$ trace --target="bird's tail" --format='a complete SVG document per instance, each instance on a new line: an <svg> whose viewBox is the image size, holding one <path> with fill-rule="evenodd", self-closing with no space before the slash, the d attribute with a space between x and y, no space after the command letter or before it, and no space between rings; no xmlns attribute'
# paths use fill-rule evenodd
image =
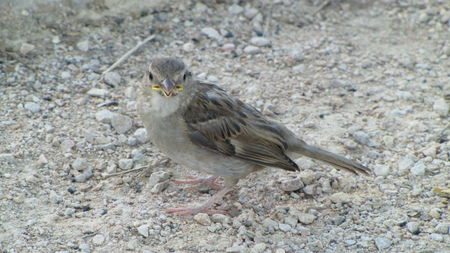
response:
<svg viewBox="0 0 450 253"><path fill-rule="evenodd" d="M369 175L372 171L370 169L359 163L355 162L340 155L329 152L313 146L308 145L302 141L300 143L296 144L293 148L294 151L311 158L319 160L329 164L335 167L340 169L344 169L356 175L361 174Z"/></svg>

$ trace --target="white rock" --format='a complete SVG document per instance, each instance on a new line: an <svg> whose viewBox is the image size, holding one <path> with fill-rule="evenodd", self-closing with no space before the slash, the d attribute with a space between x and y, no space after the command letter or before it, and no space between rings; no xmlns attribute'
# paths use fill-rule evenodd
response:
<svg viewBox="0 0 450 253"><path fill-rule="evenodd" d="M435 100L433 106L433 110L441 116L444 117L448 116L449 110L449 105L444 98L439 98Z"/></svg>
<svg viewBox="0 0 450 253"><path fill-rule="evenodd" d="M96 120L101 122L104 123L110 123L113 116L113 113L110 111L106 109L104 109L102 110L97 112L95 115Z"/></svg>
<svg viewBox="0 0 450 253"><path fill-rule="evenodd" d="M0 154L0 161L14 161L15 159L15 158L14 154L4 153L2 154Z"/></svg>
<svg viewBox="0 0 450 253"><path fill-rule="evenodd" d="M337 192L339 193L334 193L334 194L330 196L330 200L335 203L350 203L352 198L349 194L342 192Z"/></svg>
<svg viewBox="0 0 450 253"><path fill-rule="evenodd" d="M259 12L258 9L254 8L249 5L247 7L246 5L244 12L244 16L249 19L251 19L255 17Z"/></svg>
<svg viewBox="0 0 450 253"><path fill-rule="evenodd" d="M150 191L151 193L155 193L156 194L161 192L165 190L169 185L169 181L163 181L165 182L157 183L155 184Z"/></svg>
<svg viewBox="0 0 450 253"><path fill-rule="evenodd" d="M387 176L389 174L390 170L389 166L387 165L376 165L374 169L374 174L378 176Z"/></svg>
<svg viewBox="0 0 450 253"><path fill-rule="evenodd" d="M81 182L79 183L85 182L93 176L93 174L92 169L88 169L83 172L83 173L76 176L75 176L74 180L77 182Z"/></svg>
<svg viewBox="0 0 450 253"><path fill-rule="evenodd" d="M206 27L202 29L201 28L201 32L207 36L209 38L214 39L220 41L223 39L222 37L217 30L211 27Z"/></svg>
<svg viewBox="0 0 450 253"><path fill-rule="evenodd" d="M297 216L298 220L302 223L305 224L309 224L313 223L316 218L316 216L312 214L304 213L299 213Z"/></svg>
<svg viewBox="0 0 450 253"><path fill-rule="evenodd" d="M97 245L102 245L104 243L105 239L105 238L102 234L98 234L94 236L92 240L93 244L99 246Z"/></svg>
<svg viewBox="0 0 450 253"><path fill-rule="evenodd" d="M266 47L271 46L272 43L270 39L263 37L254 37L250 39L250 43L257 46L262 47Z"/></svg>
<svg viewBox="0 0 450 253"><path fill-rule="evenodd" d="M252 54L252 55L261 53L262 52L260 48L259 47L248 45L250 46L246 46L244 49L244 52L248 54Z"/></svg>
<svg viewBox="0 0 450 253"><path fill-rule="evenodd" d="M71 165L73 169L80 171L83 171L89 168L89 164L87 160L87 159L79 157L74 160Z"/></svg>
<svg viewBox="0 0 450 253"><path fill-rule="evenodd" d="M75 145L75 143L71 140L69 139L65 139L67 140L62 141L60 145L60 148L65 152L70 152L71 150Z"/></svg>
<svg viewBox="0 0 450 253"><path fill-rule="evenodd" d="M120 134L123 134L129 131L132 127L132 119L129 117L128 116L116 113L113 113L113 115L111 119L111 124L114 129Z"/></svg>
<svg viewBox="0 0 450 253"><path fill-rule="evenodd" d="M306 186L307 185L314 183L317 178L317 176L313 171L309 170L304 170L299 173L298 176Z"/></svg>
<svg viewBox="0 0 450 253"><path fill-rule="evenodd" d="M80 252L87 253L91 252L91 246L89 244L85 243L80 243L79 248L82 251Z"/></svg>
<svg viewBox="0 0 450 253"><path fill-rule="evenodd" d="M25 102L24 108L33 113L36 113L40 111L41 109L40 110L40 105L36 103L32 102L27 102L26 104Z"/></svg>
<svg viewBox="0 0 450 253"><path fill-rule="evenodd" d="M148 237L149 233L149 225L142 225L137 228L138 233L144 237Z"/></svg>
<svg viewBox="0 0 450 253"><path fill-rule="evenodd" d="M426 171L426 166L422 161L418 161L410 170L411 174L417 176L424 176Z"/></svg>
<svg viewBox="0 0 450 253"><path fill-rule="evenodd" d="M65 71L61 72L61 75L60 75L62 79L67 79L71 78L71 72L67 71Z"/></svg>
<svg viewBox="0 0 450 253"><path fill-rule="evenodd" d="M420 226L418 222L408 222L406 225L407 230L411 233L414 234L418 234L420 231Z"/></svg>
<svg viewBox="0 0 450 253"><path fill-rule="evenodd" d="M211 223L211 221L208 215L209 214L203 213L199 213L197 214L193 217L195 221L196 221L200 224L203 225L207 226L205 225L210 225Z"/></svg>
<svg viewBox="0 0 450 253"><path fill-rule="evenodd" d="M292 228L290 225L282 223L279 224L279 229L284 232L287 232L291 230Z"/></svg>
<svg viewBox="0 0 450 253"><path fill-rule="evenodd" d="M187 52L191 52L195 49L195 45L193 43L189 42L187 43L185 43L182 47L183 51Z"/></svg>
<svg viewBox="0 0 450 253"><path fill-rule="evenodd" d="M449 233L450 225L450 224L446 223L441 223L439 224L434 228L434 232L442 234L447 234Z"/></svg>
<svg viewBox="0 0 450 253"><path fill-rule="evenodd" d="M224 51L233 51L237 48L236 47L233 43L227 43L225 44L220 48Z"/></svg>
<svg viewBox="0 0 450 253"><path fill-rule="evenodd" d="M105 90L106 89L93 88L91 89L86 93L90 96L97 97L105 97L109 95L109 91Z"/></svg>
<svg viewBox="0 0 450 253"><path fill-rule="evenodd" d="M230 218L228 216L221 214L214 214L211 216L211 220L216 223L227 224L230 222Z"/></svg>
<svg viewBox="0 0 450 253"><path fill-rule="evenodd" d="M120 159L118 163L120 168L123 170L128 170L132 169L133 165L133 160L131 159Z"/></svg>
<svg viewBox="0 0 450 253"><path fill-rule="evenodd" d="M117 72L109 71L111 72L107 72L104 76L104 81L108 84L112 86L118 86L120 84L121 80L121 76Z"/></svg>
<svg viewBox="0 0 450 253"><path fill-rule="evenodd" d="M145 143L149 141L149 138L147 132L145 128L140 128L136 130L133 135L137 140L138 141L141 143Z"/></svg>
<svg viewBox="0 0 450 253"><path fill-rule="evenodd" d="M158 172L153 172L150 177L147 184L150 187L152 187L158 183L160 183L166 181L170 178L171 174L163 171L156 171Z"/></svg>
<svg viewBox="0 0 450 253"><path fill-rule="evenodd" d="M445 239L444 238L442 235L434 233L433 232L430 236L430 239L441 242Z"/></svg>
<svg viewBox="0 0 450 253"><path fill-rule="evenodd" d="M244 10L244 8L236 4L231 5L228 9L228 12L233 15L237 15L241 14Z"/></svg>
<svg viewBox="0 0 450 253"><path fill-rule="evenodd" d="M87 40L79 42L78 42L76 46L77 46L77 47L80 51L87 52L89 49L89 41Z"/></svg>
<svg viewBox="0 0 450 253"><path fill-rule="evenodd" d="M366 133L362 131L356 131L356 132L352 134L352 137L358 142L365 145L372 147L376 147L377 145L375 141Z"/></svg>
<svg viewBox="0 0 450 253"><path fill-rule="evenodd" d="M19 50L21 54L25 55L29 53L35 49L35 46L31 44L27 43L23 43L20 48L20 50Z"/></svg>
<svg viewBox="0 0 450 253"><path fill-rule="evenodd" d="M401 159L398 164L398 170L400 175L405 175L414 164L415 163L415 159L414 158L410 156L406 156Z"/></svg>
<svg viewBox="0 0 450 253"><path fill-rule="evenodd" d="M375 238L374 240L377 248L380 250L386 249L390 247L392 243L392 241L386 238L382 237L377 237L379 238Z"/></svg>

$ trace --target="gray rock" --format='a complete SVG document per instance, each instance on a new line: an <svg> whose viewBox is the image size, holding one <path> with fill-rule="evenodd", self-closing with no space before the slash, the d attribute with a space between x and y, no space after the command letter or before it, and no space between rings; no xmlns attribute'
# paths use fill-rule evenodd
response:
<svg viewBox="0 0 450 253"><path fill-rule="evenodd" d="M236 48L235 44L231 43L227 43L225 44L220 48L224 51L234 51Z"/></svg>
<svg viewBox="0 0 450 253"><path fill-rule="evenodd" d="M250 46L246 46L244 49L244 52L248 54L252 54L252 55L261 53L262 52L260 48L259 47L248 45Z"/></svg>
<svg viewBox="0 0 450 253"><path fill-rule="evenodd" d="M254 8L249 5L248 4L245 8L244 12L244 16L248 19L252 19L253 18L259 13L258 9Z"/></svg>
<svg viewBox="0 0 450 253"><path fill-rule="evenodd" d="M293 178L295 179L290 179L282 181L280 187L283 191L285 191L289 192L298 190L304 187L304 185L302 181L298 178Z"/></svg>
<svg viewBox="0 0 450 253"><path fill-rule="evenodd" d="M278 228L278 223L275 221L269 218L267 218L263 220L262 225L266 228L271 229L269 228L276 229Z"/></svg>
<svg viewBox="0 0 450 253"><path fill-rule="evenodd" d="M289 226L294 227L296 226L298 222L298 218L297 218L290 216L288 218L287 216L284 220L285 223L291 225Z"/></svg>
<svg viewBox="0 0 450 253"><path fill-rule="evenodd" d="M354 133L352 133L352 136L358 143L369 146L370 147L376 147L377 145L377 143L366 133L362 131L357 131Z"/></svg>
<svg viewBox="0 0 450 253"><path fill-rule="evenodd" d="M233 15L237 15L241 14L244 10L244 8L236 4L231 5L228 9L228 12Z"/></svg>
<svg viewBox="0 0 450 253"><path fill-rule="evenodd" d="M90 166L88 162L85 158L77 158L71 163L72 168L78 171L83 171L89 168Z"/></svg>
<svg viewBox="0 0 450 253"><path fill-rule="evenodd" d="M268 246L264 243L256 243L252 248L250 252L251 253L261 253L265 251L267 247Z"/></svg>
<svg viewBox="0 0 450 253"><path fill-rule="evenodd" d="M97 97L105 97L109 95L109 91L104 89L95 88L93 88L91 89L86 93L90 96Z"/></svg>
<svg viewBox="0 0 450 253"><path fill-rule="evenodd" d="M356 241L351 239L347 240L345 240L346 245L352 245L356 244Z"/></svg>
<svg viewBox="0 0 450 253"><path fill-rule="evenodd" d="M169 181L163 181L165 182L157 183L155 184L150 191L152 193L156 194L161 192L165 190L169 185Z"/></svg>
<svg viewBox="0 0 450 253"><path fill-rule="evenodd" d="M412 166L414 165L415 161L415 159L414 158L410 156L406 156L399 161L398 166L398 170L400 175L406 175L411 167Z"/></svg>
<svg viewBox="0 0 450 253"><path fill-rule="evenodd" d="M448 234L450 233L449 229L450 231L450 224L446 223L441 223L437 225L434 229L434 231L437 233L444 234Z"/></svg>
<svg viewBox="0 0 450 253"><path fill-rule="evenodd" d="M60 148L65 152L70 152L75 145L75 144L72 140L68 139L67 139L63 141L62 141L60 145Z"/></svg>
<svg viewBox="0 0 450 253"><path fill-rule="evenodd" d="M195 49L195 45L193 43L189 42L184 44L183 45L182 47L183 51L187 52L191 52Z"/></svg>
<svg viewBox="0 0 450 253"><path fill-rule="evenodd" d="M27 102L26 104L25 102L24 108L33 113L36 113L40 111L41 109L39 104L32 102Z"/></svg>
<svg viewBox="0 0 450 253"><path fill-rule="evenodd" d="M411 174L417 176L424 176L426 171L426 166L422 161L418 161L410 170Z"/></svg>
<svg viewBox="0 0 450 253"><path fill-rule="evenodd" d="M352 198L351 195L348 194L343 192L337 192L339 193L334 193L334 194L330 196L330 200L334 203L350 203Z"/></svg>
<svg viewBox="0 0 450 253"><path fill-rule="evenodd" d="M444 98L439 98L435 100L433 106L433 110L441 116L444 117L448 116L449 110L449 105Z"/></svg>
<svg viewBox="0 0 450 253"><path fill-rule="evenodd" d="M279 229L284 232L287 232L291 230L292 228L289 224L285 224L281 223L279 225Z"/></svg>
<svg viewBox="0 0 450 253"><path fill-rule="evenodd" d="M201 28L201 32L207 36L208 38L213 39L220 41L223 39L222 37L217 30L211 27L206 27L202 29Z"/></svg>
<svg viewBox="0 0 450 253"><path fill-rule="evenodd" d="M227 248L225 252L230 253L240 253L245 252L245 247L242 245L237 245L239 246L234 246Z"/></svg>
<svg viewBox="0 0 450 253"><path fill-rule="evenodd" d="M420 232L420 224L417 222L408 222L406 225L407 230L411 233L414 234L419 234Z"/></svg>
<svg viewBox="0 0 450 253"><path fill-rule="evenodd" d="M199 224L204 225L206 226L211 224L211 221L208 214L204 213L199 213L197 214L192 218L199 223Z"/></svg>
<svg viewBox="0 0 450 253"><path fill-rule="evenodd" d="M306 224L312 224L316 218L316 216L312 214L304 213L298 213L297 216L298 219L301 223Z"/></svg>
<svg viewBox="0 0 450 253"><path fill-rule="evenodd" d="M85 243L80 243L79 248L82 251L80 252L87 253L91 252L91 246L89 244Z"/></svg>
<svg viewBox="0 0 450 253"><path fill-rule="evenodd" d="M136 130L133 135L139 142L140 143L145 143L149 141L149 138L147 132L145 128L140 128Z"/></svg>
<svg viewBox="0 0 450 253"><path fill-rule="evenodd" d="M20 47L19 52L23 55L25 55L29 53L35 49L35 46L31 44L27 43L23 43Z"/></svg>
<svg viewBox="0 0 450 253"><path fill-rule="evenodd" d="M82 173L76 176L75 177L74 179L75 181L80 183L85 182L93 176L93 172L92 169L88 169L86 170Z"/></svg>
<svg viewBox="0 0 450 253"><path fill-rule="evenodd" d="M96 120L101 122L104 123L110 123L113 116L113 113L110 111L106 109L104 109L102 110L97 112L95 115Z"/></svg>
<svg viewBox="0 0 450 253"><path fill-rule="evenodd" d="M317 177L316 173L310 170L303 170L305 171L301 171L298 176L305 185L308 185L314 183L316 181ZM300 165L303 169L302 164L300 164Z"/></svg>
<svg viewBox="0 0 450 253"><path fill-rule="evenodd" d="M110 71L112 72L108 72L104 75L104 79L105 83L110 84L108 85L114 86L114 87L119 85L121 81L121 75L116 72Z"/></svg>
<svg viewBox="0 0 450 253"><path fill-rule="evenodd" d="M376 247L380 250L383 250L388 248L392 245L392 241L386 238L382 237L378 237L374 239Z"/></svg>
<svg viewBox="0 0 450 253"><path fill-rule="evenodd" d="M132 169L133 165L133 160L131 159L120 159L118 163L120 168L123 170L128 170Z"/></svg>
<svg viewBox="0 0 450 253"><path fill-rule="evenodd" d="M152 173L147 184L150 187L152 187L158 183L164 182L170 178L171 174L163 171L158 171Z"/></svg>
<svg viewBox="0 0 450 253"><path fill-rule="evenodd" d="M89 41L87 40L83 41L81 41L76 44L78 45L76 45L79 50L85 52L87 52L89 49Z"/></svg>
<svg viewBox="0 0 450 253"><path fill-rule="evenodd" d="M303 188L303 192L308 195L315 195L316 193L316 185L312 184L313 185L308 185Z"/></svg>
<svg viewBox="0 0 450 253"><path fill-rule="evenodd" d="M226 224L230 223L230 218L228 216L221 214L214 214L211 216L211 220L216 223Z"/></svg>
<svg viewBox="0 0 450 253"><path fill-rule="evenodd" d="M71 72L67 71L65 71L61 72L61 75L60 75L62 79L67 79L71 78Z"/></svg>
<svg viewBox="0 0 450 253"><path fill-rule="evenodd" d="M441 242L445 239L444 238L441 234L432 233L430 236L430 239Z"/></svg>
<svg viewBox="0 0 450 253"><path fill-rule="evenodd" d="M266 47L271 46L272 43L270 39L262 37L254 37L250 39L250 43L259 47Z"/></svg>
<svg viewBox="0 0 450 253"><path fill-rule="evenodd" d="M374 169L374 174L378 176L385 176L389 175L390 169L388 165L376 165Z"/></svg>
<svg viewBox="0 0 450 253"><path fill-rule="evenodd" d="M149 236L149 225L144 224L144 225L139 226L137 229L138 233L144 237L145 237L145 238Z"/></svg>
<svg viewBox="0 0 450 253"><path fill-rule="evenodd" d="M116 113L113 113L113 115L111 119L111 124L114 129L120 134L123 134L129 131L132 127L132 119L129 117L128 116Z"/></svg>
<svg viewBox="0 0 450 253"><path fill-rule="evenodd" d="M102 245L104 243L105 239L105 238L102 234L98 234L94 236L92 240L93 244L99 246L97 245Z"/></svg>

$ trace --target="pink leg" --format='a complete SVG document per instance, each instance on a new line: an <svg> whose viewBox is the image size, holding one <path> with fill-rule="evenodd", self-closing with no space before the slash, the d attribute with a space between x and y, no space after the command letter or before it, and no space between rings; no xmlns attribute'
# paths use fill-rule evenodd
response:
<svg viewBox="0 0 450 253"><path fill-rule="evenodd" d="M192 179L194 180L185 180L187 181L180 180L174 180L172 181L176 184L204 184L215 190L219 190L223 189L223 186L220 185L214 182L219 177L215 176L212 176L208 178L202 178L196 179L196 177L190 176L186 178Z"/></svg>
<svg viewBox="0 0 450 253"><path fill-rule="evenodd" d="M233 187L226 186L214 195L206 202L200 206L196 207L176 208L171 208L166 210L167 213L172 213L180 215L193 215L199 213L213 213L225 214L226 212L218 210L215 210L209 209L213 204L223 199L223 198L227 193L233 189Z"/></svg>

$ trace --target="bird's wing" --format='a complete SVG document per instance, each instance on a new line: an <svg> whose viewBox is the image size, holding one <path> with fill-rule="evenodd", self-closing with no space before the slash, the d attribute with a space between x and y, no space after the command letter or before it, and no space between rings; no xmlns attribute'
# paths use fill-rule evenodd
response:
<svg viewBox="0 0 450 253"><path fill-rule="evenodd" d="M258 111L254 108L237 99L233 99L225 91L214 85L205 83L196 83L198 90L184 112L184 119L188 126L189 136L194 143L200 146L225 155L239 158L259 165L277 167L288 170L298 170L298 166L285 153L287 148L287 144L279 126L268 120Z"/></svg>

